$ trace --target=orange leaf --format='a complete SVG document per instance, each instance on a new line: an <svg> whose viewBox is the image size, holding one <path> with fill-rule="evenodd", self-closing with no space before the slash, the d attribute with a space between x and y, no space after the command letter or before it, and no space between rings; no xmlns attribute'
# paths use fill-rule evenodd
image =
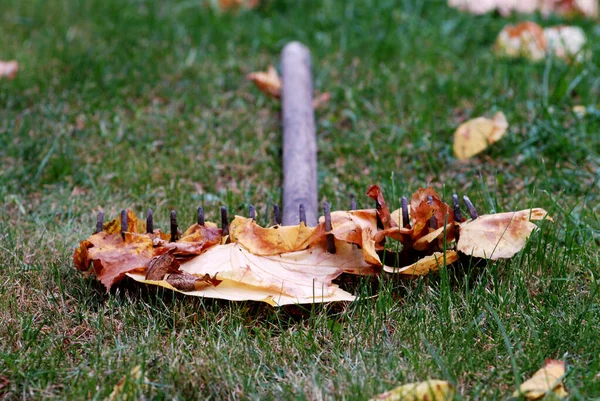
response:
<svg viewBox="0 0 600 401"><path fill-rule="evenodd" d="M376 201L377 215L384 229L387 229L395 226L396 223L391 217L389 209L386 203L381 190L378 185L371 185L368 189L366 194L372 199Z"/></svg>
<svg viewBox="0 0 600 401"><path fill-rule="evenodd" d="M436 192L432 187L421 188L413 194L410 204L410 211L413 222L413 232L412 236L414 240L429 233L428 229L431 217L435 217L435 225L434 230L443 226L446 221L449 224L455 221L450 207L441 200Z"/></svg>
<svg viewBox="0 0 600 401"><path fill-rule="evenodd" d="M457 244L457 250L472 256L494 260L512 257L524 247L531 232L538 227L530 221L546 219L552 221L545 210L540 208L533 208L519 211L480 216L474 220L459 224L460 235Z"/></svg>
<svg viewBox="0 0 600 401"><path fill-rule="evenodd" d="M11 80L15 78L17 74L19 67L19 66L18 62L13 60L14 61L0 61L0 78L1 80L4 76L5 77L9 80Z"/></svg>
<svg viewBox="0 0 600 401"><path fill-rule="evenodd" d="M264 93L268 95L278 99L280 98L282 83L276 69L271 65L270 65L267 72L253 72L248 74L246 79L253 81L258 88Z"/></svg>

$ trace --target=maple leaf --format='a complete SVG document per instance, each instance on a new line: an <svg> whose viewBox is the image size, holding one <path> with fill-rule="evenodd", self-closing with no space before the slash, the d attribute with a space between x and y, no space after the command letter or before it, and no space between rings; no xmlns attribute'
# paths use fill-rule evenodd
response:
<svg viewBox="0 0 600 401"><path fill-rule="evenodd" d="M479 117L468 121L460 125L457 129L454 135L454 144L453 146L454 152L458 159L465 160L470 158L486 149L487 147L501 139L507 131L508 125L505 115L499 111L491 120L483 117Z"/></svg>
<svg viewBox="0 0 600 401"><path fill-rule="evenodd" d="M19 67L19 65L17 61L11 60L13 61L0 61L0 78L1 80L4 76L5 77L9 80L11 80L15 78L17 74Z"/></svg>
<svg viewBox="0 0 600 401"><path fill-rule="evenodd" d="M513 396L518 397L522 395L529 400L535 400L542 399L547 393L551 393L559 398L563 398L567 396L562 380L565 374L565 365L564 361L547 359L544 366L534 373L532 377L521 384L518 390L514 392Z"/></svg>
<svg viewBox="0 0 600 401"><path fill-rule="evenodd" d="M524 247L529 236L537 227L532 221L547 219L552 221L545 210L540 208L535 208L518 211L479 216L476 220L464 222L459 225L459 238L457 244L457 250L471 256L494 260L512 257Z"/></svg>
<svg viewBox="0 0 600 401"><path fill-rule="evenodd" d="M426 256L407 266L396 268L397 267L384 266L384 271L389 273L402 274L416 276L426 275L430 272L437 271L441 267L445 265L450 265L458 260L458 255L456 251L451 250L447 250L444 252L435 252L431 255Z"/></svg>
<svg viewBox="0 0 600 401"><path fill-rule="evenodd" d="M270 65L266 72L253 72L246 75L247 79L251 80L262 92L274 98L279 99L281 95L281 91L282 83L278 73L274 66Z"/></svg>
<svg viewBox="0 0 600 401"><path fill-rule="evenodd" d="M453 399L454 395L454 387L446 381L432 379L421 382L406 384L395 388L370 399L370 401L445 401Z"/></svg>

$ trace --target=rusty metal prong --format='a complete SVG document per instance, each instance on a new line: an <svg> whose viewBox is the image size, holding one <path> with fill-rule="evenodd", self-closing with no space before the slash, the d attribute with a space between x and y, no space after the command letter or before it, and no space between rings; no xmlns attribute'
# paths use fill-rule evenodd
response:
<svg viewBox="0 0 600 401"><path fill-rule="evenodd" d="M355 210L357 209L357 205L355 196L353 195L351 195L350 210Z"/></svg>
<svg viewBox="0 0 600 401"><path fill-rule="evenodd" d="M154 232L153 223L153 212L151 208L150 207L147 211L146 224L146 232L150 234L151 234Z"/></svg>
<svg viewBox="0 0 600 401"><path fill-rule="evenodd" d="M229 235L229 224L228 219L227 208L223 205L220 210L221 215L222 231L222 236L224 237ZM229 239L226 241L229 242Z"/></svg>
<svg viewBox="0 0 600 401"><path fill-rule="evenodd" d="M437 219L434 214L429 220L429 227L433 229L437 229ZM430 194L427 198L427 202L429 205L433 205L433 198Z"/></svg>
<svg viewBox="0 0 600 401"><path fill-rule="evenodd" d="M409 214L408 207L408 201L407 199L404 195L401 199L402 216L403 228L409 228L411 227Z"/></svg>
<svg viewBox="0 0 600 401"><path fill-rule="evenodd" d="M475 220L478 216L478 214L474 206L470 200L468 196L464 195L466 196L463 196L463 200L465 203L467 207L469 213L472 219Z"/></svg>
<svg viewBox="0 0 600 401"><path fill-rule="evenodd" d="M203 226L205 225L205 221L204 210L202 206L199 206L197 210L197 224L201 226Z"/></svg>
<svg viewBox="0 0 600 401"><path fill-rule="evenodd" d="M250 219L254 220L256 217L256 213L255 206L251 204L250 206L249 204L249 215Z"/></svg>
<svg viewBox="0 0 600 401"><path fill-rule="evenodd" d="M121 212L121 235L124 240L125 238L125 232L129 231L128 230L128 221L127 210L123 209Z"/></svg>
<svg viewBox="0 0 600 401"><path fill-rule="evenodd" d="M103 231L104 221L104 216L105 216L103 211L100 211L97 216L96 230L95 233L99 233Z"/></svg>
<svg viewBox="0 0 600 401"><path fill-rule="evenodd" d="M178 228L177 217L176 212L177 211L173 210L170 213L170 225L171 235L170 242L175 242L179 239Z"/></svg>
<svg viewBox="0 0 600 401"><path fill-rule="evenodd" d="M454 220L459 223L462 222L462 216L459 203L459 199L457 194L453 194L452 196L453 202L453 206Z"/></svg>
<svg viewBox="0 0 600 401"><path fill-rule="evenodd" d="M326 236L326 249L328 253L335 254L336 250L334 239L334 235L330 233L332 230L331 211L331 207L328 202L324 202L323 205L325 225L325 230L328 234Z"/></svg>
<svg viewBox="0 0 600 401"><path fill-rule="evenodd" d="M299 207L299 222L300 224L304 223L306 226L306 213L304 204L300 204Z"/></svg>
<svg viewBox="0 0 600 401"><path fill-rule="evenodd" d="M275 224L277 225L281 225L282 223L281 211L279 206L280 205L276 204L273 206L274 210L274 216Z"/></svg>

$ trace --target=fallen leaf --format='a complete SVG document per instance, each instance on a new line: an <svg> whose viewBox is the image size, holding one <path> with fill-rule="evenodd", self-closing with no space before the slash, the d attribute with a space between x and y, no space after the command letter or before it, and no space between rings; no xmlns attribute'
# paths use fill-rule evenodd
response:
<svg viewBox="0 0 600 401"><path fill-rule="evenodd" d="M370 401L444 401L451 400L454 396L454 387L446 381L430 379L422 382L407 384L397 387L389 391L376 396L370 399Z"/></svg>
<svg viewBox="0 0 600 401"><path fill-rule="evenodd" d="M145 279L148 280L155 280L153 281L163 280L167 274L174 273L180 273L179 267L180 265L176 258L169 253L165 253L150 260L146 272Z"/></svg>
<svg viewBox="0 0 600 401"><path fill-rule="evenodd" d="M585 117L587 113L587 109L585 106L581 105L577 105L573 106L572 110L575 115L580 118Z"/></svg>
<svg viewBox="0 0 600 401"><path fill-rule="evenodd" d="M329 92L325 92L316 96L313 100L312 104L314 109L318 109L327 105L331 98L331 94Z"/></svg>
<svg viewBox="0 0 600 401"><path fill-rule="evenodd" d="M251 9L256 8L260 4L260 0L218 0L218 4L220 9L224 11L237 10L242 8L247 9Z"/></svg>
<svg viewBox="0 0 600 401"><path fill-rule="evenodd" d="M424 251L430 248L433 242L440 248L443 248L444 242L444 238L447 245L451 243L455 239L456 235L455 224L457 224L453 221L445 226L439 227L439 228L420 238L413 242L413 248L419 251Z"/></svg>
<svg viewBox="0 0 600 401"><path fill-rule="evenodd" d="M483 151L490 145L501 139L507 131L508 125L505 115L500 111L491 119L481 117L470 120L460 125L457 129L454 135L454 152L458 159L462 160L466 160Z"/></svg>
<svg viewBox="0 0 600 401"><path fill-rule="evenodd" d="M0 78L1 80L4 76L5 77L9 80L11 80L15 78L17 74L19 67L19 65L17 61L11 60L13 61L0 61Z"/></svg>
<svg viewBox="0 0 600 401"><path fill-rule="evenodd" d="M582 51L587 41L585 33L581 28L573 26L556 26L544 29L544 35L547 45L548 51L553 53L558 58L568 61L581 62L590 57L590 52Z"/></svg>
<svg viewBox="0 0 600 401"><path fill-rule="evenodd" d="M490 12L497 11L504 16L508 16L514 12L518 13L529 14L540 11L545 17L553 13L566 16L577 16L579 15L592 18L598 17L598 4L596 0L448 0L448 6L477 15L485 14Z"/></svg>
<svg viewBox="0 0 600 401"><path fill-rule="evenodd" d="M132 383L139 382L142 378L142 370L140 365L135 365L128 374L122 377L119 381L114 387L107 401L128 400L130 399L129 394L122 396L126 383ZM144 381L147 381L147 378L144 378Z"/></svg>
<svg viewBox="0 0 600 401"><path fill-rule="evenodd" d="M402 274L416 276L420 276L428 274L429 272L438 271L440 267L446 265L450 265L458 260L458 255L456 251L451 250L447 250L444 252L435 252L431 255L423 257L413 264L403 267L396 268L388 266L384 266L384 271L389 273Z"/></svg>
<svg viewBox="0 0 600 401"><path fill-rule="evenodd" d="M598 0L540 0L539 10L542 14L547 16L550 14L555 13L569 17L578 16L582 16L590 18L598 18Z"/></svg>
<svg viewBox="0 0 600 401"><path fill-rule="evenodd" d="M376 201L376 206L377 216L381 224L383 229L387 229L395 226L396 222L391 218L390 212L381 190L379 186L375 185L371 185L368 189L366 194L372 199Z"/></svg>
<svg viewBox="0 0 600 401"><path fill-rule="evenodd" d="M457 243L457 250L471 256L494 260L512 257L524 247L529 236L538 227L532 221L545 219L552 221L545 210L540 208L533 208L519 211L480 216L476 219L459 224L459 239Z"/></svg>
<svg viewBox="0 0 600 401"><path fill-rule="evenodd" d="M249 73L246 77L250 80L264 93L275 98L280 99L282 83L277 71L274 66L270 65L267 72L255 72Z"/></svg>
<svg viewBox="0 0 600 401"><path fill-rule="evenodd" d="M565 398L568 394L565 390L562 380L565 374L565 365L564 361L547 359L543 368L539 369L532 377L521 384L518 390L514 392L513 396L518 397L522 395L529 400L535 400L542 399L547 393L551 393L559 398Z"/></svg>
<svg viewBox="0 0 600 401"><path fill-rule="evenodd" d="M497 38L494 47L495 53L499 55L513 58L522 57L535 61L544 59L546 55L547 44L543 29L536 23L530 21L526 21L515 25L508 25L503 28Z"/></svg>

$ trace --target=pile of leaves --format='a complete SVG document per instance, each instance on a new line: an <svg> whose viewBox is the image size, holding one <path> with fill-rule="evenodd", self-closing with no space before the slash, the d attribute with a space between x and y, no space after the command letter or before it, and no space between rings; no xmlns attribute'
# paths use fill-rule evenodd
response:
<svg viewBox="0 0 600 401"><path fill-rule="evenodd" d="M511 257L524 247L527 239L536 226L532 221L549 219L545 210L537 208L514 212L484 215L468 220L461 218L461 214L442 201L433 188L422 188L415 192L406 208L390 212L379 186L371 186L366 194L376 201L377 208L369 209L331 212L331 229L323 216L315 228L304 225L261 227L251 218L236 216L225 233L215 223L193 224L174 242L170 235L157 230L148 233L144 221L138 220L131 210L127 212L126 230L120 218L104 223L103 230L82 241L73 256L77 270L93 273L108 289L127 276L139 282L164 287L190 295L233 300L255 300L277 305L355 300L354 296L332 282L342 274L374 275L384 272L414 276L424 275L457 261L459 253L492 260ZM401 248L399 252L386 250L386 239L398 241Z"/></svg>

